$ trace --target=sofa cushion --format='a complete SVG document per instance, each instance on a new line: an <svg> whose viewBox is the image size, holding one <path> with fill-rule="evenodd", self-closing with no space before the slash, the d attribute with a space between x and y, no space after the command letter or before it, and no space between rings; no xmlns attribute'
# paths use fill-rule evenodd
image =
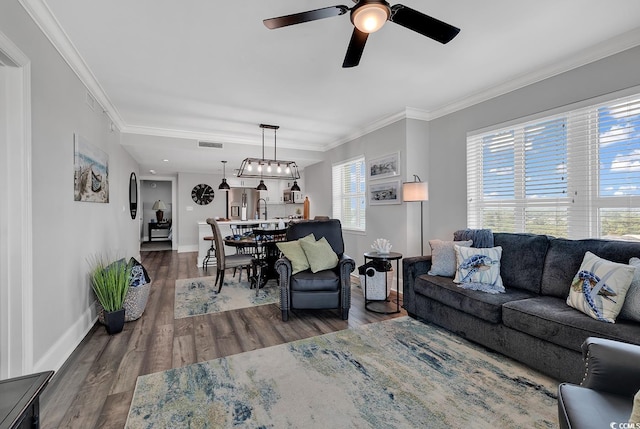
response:
<svg viewBox="0 0 640 429"><path fill-rule="evenodd" d="M619 320L616 324L602 323L566 305L565 300L561 298L546 296L540 296L527 299L505 303L502 310L502 319L505 326L570 349L580 352L582 343L590 336L606 338L631 343L637 343L640 324L634 322Z"/></svg>
<svg viewBox="0 0 640 429"><path fill-rule="evenodd" d="M549 237L542 235L529 234L521 233L494 233L494 241L496 246L501 246L503 250L501 261L501 277L506 288L517 288L526 290L540 294L542 279L542 274L545 262L545 258L549 245Z"/></svg>
<svg viewBox="0 0 640 429"><path fill-rule="evenodd" d="M340 288L340 278L338 274L335 270L324 270L317 273L313 273L308 269L291 276L291 282L290 287L292 291L338 291Z"/></svg>
<svg viewBox="0 0 640 429"><path fill-rule="evenodd" d="M631 257L640 257L640 243L611 240L592 239L578 240L572 240L560 238L550 238L549 245L543 272L541 290L542 295L547 295L566 299L574 276L578 271L586 252L590 251L600 257L615 262L627 264Z"/></svg>
<svg viewBox="0 0 640 429"><path fill-rule="evenodd" d="M599 257L590 252L586 252L582 263L573 280L567 300L567 304L591 317L604 322L614 323L624 302L628 290L635 273L635 268L627 264L615 263Z"/></svg>
<svg viewBox="0 0 640 429"><path fill-rule="evenodd" d="M528 298L535 296L534 294L527 291L515 289L507 289L506 293L498 294L489 294L484 292L466 289L461 288L453 282L451 278L438 276L421 275L417 278L414 286L416 294L420 294L446 305L492 323L500 323L502 319L502 305L506 302Z"/></svg>

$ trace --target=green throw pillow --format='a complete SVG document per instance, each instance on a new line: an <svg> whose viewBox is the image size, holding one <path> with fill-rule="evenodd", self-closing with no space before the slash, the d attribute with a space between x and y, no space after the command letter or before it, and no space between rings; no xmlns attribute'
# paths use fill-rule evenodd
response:
<svg viewBox="0 0 640 429"><path fill-rule="evenodd" d="M315 273L323 270L335 268L338 263L338 258L328 242L323 236L320 240L314 242L308 241L301 241L300 244L305 254L312 272Z"/></svg>
<svg viewBox="0 0 640 429"><path fill-rule="evenodd" d="M302 248L300 243L306 241L315 242L315 237L312 233L300 239L292 241L276 243L277 247L284 255L287 258L291 261L292 269L292 275L296 274L309 268L310 267L304 251Z"/></svg>

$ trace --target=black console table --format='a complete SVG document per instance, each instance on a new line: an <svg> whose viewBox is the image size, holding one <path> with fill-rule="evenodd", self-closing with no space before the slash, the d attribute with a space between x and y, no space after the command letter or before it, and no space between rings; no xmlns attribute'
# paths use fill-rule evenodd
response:
<svg viewBox="0 0 640 429"><path fill-rule="evenodd" d="M39 420L39 397L54 373L53 371L39 373L10 379L0 381L0 429L23 429L32 428L36 429L40 427Z"/></svg>
<svg viewBox="0 0 640 429"><path fill-rule="evenodd" d="M148 242L152 241L152 231L155 230L169 230L171 227L171 221L166 221L168 222L149 222L148 227ZM162 239L166 240L167 238L166 237L162 237Z"/></svg>

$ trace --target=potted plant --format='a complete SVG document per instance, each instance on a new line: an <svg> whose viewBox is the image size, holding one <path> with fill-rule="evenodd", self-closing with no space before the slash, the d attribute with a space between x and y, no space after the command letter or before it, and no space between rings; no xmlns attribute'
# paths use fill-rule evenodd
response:
<svg viewBox="0 0 640 429"><path fill-rule="evenodd" d="M90 274L92 288L104 313L104 321L108 334L112 335L120 332L123 330L125 319L125 312L124 303L129 287L131 271L131 264L122 259L107 265L102 257L96 257L93 262Z"/></svg>

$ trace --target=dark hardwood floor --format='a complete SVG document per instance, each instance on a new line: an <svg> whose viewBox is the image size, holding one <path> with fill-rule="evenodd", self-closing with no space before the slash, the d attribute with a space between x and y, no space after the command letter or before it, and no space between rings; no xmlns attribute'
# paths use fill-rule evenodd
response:
<svg viewBox="0 0 640 429"><path fill-rule="evenodd" d="M174 280L210 275L196 267L196 253L178 253L174 251L142 252L142 263L146 267L153 282L147 307L142 317L136 321L126 323L122 333L109 337L102 325L96 324L60 370L55 375L41 398L41 428L120 428L124 427L138 376L270 346L276 345L405 315L406 311L393 315L381 315L364 310L364 299L359 288L353 288L349 321L340 320L338 311L303 311L292 313L288 322L282 322L280 309L274 304L174 320Z"/></svg>

